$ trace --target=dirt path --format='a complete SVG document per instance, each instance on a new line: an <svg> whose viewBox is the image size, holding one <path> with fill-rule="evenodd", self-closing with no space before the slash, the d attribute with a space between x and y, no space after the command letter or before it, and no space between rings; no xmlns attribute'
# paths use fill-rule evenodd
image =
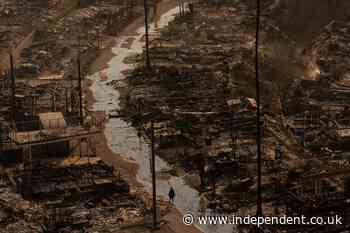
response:
<svg viewBox="0 0 350 233"><path fill-rule="evenodd" d="M131 186L131 191L137 192L141 189L142 185L136 180L136 176L139 166L132 161L128 161L118 154L112 152L112 151L108 146L105 136L101 135L101 139L97 148L97 154L107 163L115 167ZM155 232L168 233L172 232L187 233L200 233L201 231L192 226L187 226L182 223L182 215L176 208L172 208L169 212L163 219L167 224L162 225L161 229ZM98 72L108 67L108 63L114 56L110 48L102 51L95 61L93 61L88 72L91 74ZM140 17L128 26L119 36L126 36L135 35L137 29L143 26L144 18ZM176 0L163 0L158 6L158 11L160 15L176 7ZM92 106L95 101L92 93L89 88L92 83L90 80L85 83L86 98L88 102L88 106ZM126 232L150 232L150 228L141 227L123 230ZM102 119L104 118L104 112L97 112L96 114L97 118Z"/></svg>

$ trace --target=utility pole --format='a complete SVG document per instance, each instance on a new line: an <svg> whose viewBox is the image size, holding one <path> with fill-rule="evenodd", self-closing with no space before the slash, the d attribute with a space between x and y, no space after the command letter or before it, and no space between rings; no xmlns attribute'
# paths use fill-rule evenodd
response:
<svg viewBox="0 0 350 233"><path fill-rule="evenodd" d="M258 52L259 44L260 22L260 0L257 0L256 19L256 31L255 52L255 64L256 86L256 94L257 102L256 119L257 135L256 133L257 155L257 206L257 210L256 214L258 217L263 215L262 208L261 182L261 165L262 167L261 160L261 134L260 117L261 119L260 112L260 94L259 73L259 56ZM256 231L259 232L259 229Z"/></svg>
<svg viewBox="0 0 350 233"><path fill-rule="evenodd" d="M10 60L10 67L11 85L11 91L12 89L11 96L12 94L11 98L12 118L13 122L15 121L16 113L16 102L15 95L16 91L15 80L14 65L13 58L12 54L9 54Z"/></svg>
<svg viewBox="0 0 350 233"><path fill-rule="evenodd" d="M155 165L155 152L154 143L155 145L154 138L154 124L152 120L151 122L151 163L152 181L152 187L153 193L152 191L153 199L153 222L152 229L156 229L158 228L157 219L157 215L156 196L156 184Z"/></svg>
<svg viewBox="0 0 350 233"><path fill-rule="evenodd" d="M234 159L235 160L237 159L236 154L236 136L234 134L234 122L235 116L234 118L235 114L234 116L233 106L230 107L231 112L230 121L230 129L231 145L231 152Z"/></svg>
<svg viewBox="0 0 350 233"><path fill-rule="evenodd" d="M230 107L230 128L231 146L231 154L235 161L236 159L236 136L234 132L234 123L235 117L233 104L228 106ZM224 60L226 78L225 89L225 95L226 93L227 97L230 97L230 91L227 87L229 86L230 78L230 67L228 62Z"/></svg>
<svg viewBox="0 0 350 233"><path fill-rule="evenodd" d="M66 88L65 93L65 109L66 115L69 111L69 109L68 104L69 106L68 97L69 99L68 95L68 91Z"/></svg>
<svg viewBox="0 0 350 233"><path fill-rule="evenodd" d="M148 18L148 8L149 10L148 4L148 0L144 0L144 12L145 30L145 37L146 61L146 66L147 72L149 72L151 68L150 62L149 51L149 35Z"/></svg>
<svg viewBox="0 0 350 233"><path fill-rule="evenodd" d="M81 68L80 58L78 55L77 64L78 72L79 92L79 115L81 124L83 124L83 102L82 89L82 85Z"/></svg>

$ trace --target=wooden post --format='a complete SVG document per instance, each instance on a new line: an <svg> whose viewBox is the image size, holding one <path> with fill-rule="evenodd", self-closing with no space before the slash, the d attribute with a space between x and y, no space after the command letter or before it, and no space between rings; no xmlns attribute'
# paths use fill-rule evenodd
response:
<svg viewBox="0 0 350 233"><path fill-rule="evenodd" d="M158 229L157 216L157 212L156 193L156 184L155 165L155 152L154 143L155 145L154 138L154 124L152 120L151 125L151 163L152 181L152 191L153 201L153 223L152 228L154 229Z"/></svg>
<svg viewBox="0 0 350 233"><path fill-rule="evenodd" d="M147 72L149 72L151 68L150 62L149 51L149 35L148 18L148 0L144 0L144 13L145 31L145 38L146 60L146 64Z"/></svg>
<svg viewBox="0 0 350 233"><path fill-rule="evenodd" d="M33 118L35 114L35 97L36 96L32 95L31 102L32 106L31 107L32 109L31 114Z"/></svg>
<svg viewBox="0 0 350 233"><path fill-rule="evenodd" d="M56 112L56 96L53 92L52 97L52 112Z"/></svg>
<svg viewBox="0 0 350 233"><path fill-rule="evenodd" d="M32 154L31 147L32 146L28 145L24 147L23 148L23 152L25 160L25 174L27 175L26 180L29 185L31 184L32 172Z"/></svg>
<svg viewBox="0 0 350 233"><path fill-rule="evenodd" d="M255 34L256 39L255 44L255 67L256 95L257 103L256 122L257 132L256 136L257 150L257 210L256 214L258 217L263 215L262 208L261 180L262 173L261 168L262 164L261 163L261 134L260 117L261 119L260 112L260 93L259 72L259 56L258 52L259 48L259 44L260 22L260 0L257 0L256 19L256 36ZM259 228L258 231L259 233Z"/></svg>
<svg viewBox="0 0 350 233"><path fill-rule="evenodd" d="M68 157L70 154L70 142L68 139L65 144L66 144L66 153Z"/></svg>
<svg viewBox="0 0 350 233"><path fill-rule="evenodd" d="M233 130L234 126L234 115L233 106L231 106L231 115L230 120L231 118L230 124L231 122L230 128L231 144L231 153L235 161L237 159L236 154L235 141L234 128Z"/></svg>
<svg viewBox="0 0 350 233"><path fill-rule="evenodd" d="M11 85L11 91L12 89L11 95L12 93L11 100L12 116L12 120L15 121L16 113L16 103L15 92L16 94L15 78L14 67L13 58L12 54L9 54L10 58L10 67Z"/></svg>
<svg viewBox="0 0 350 233"><path fill-rule="evenodd" d="M81 124L83 124L83 104L82 87L82 83L81 68L80 57L78 57L77 62L78 72L79 88L78 86L79 90L79 115Z"/></svg>
<svg viewBox="0 0 350 233"><path fill-rule="evenodd" d="M65 92L65 107L66 115L69 111L69 106L68 108L69 103L68 98L68 89L66 89Z"/></svg>

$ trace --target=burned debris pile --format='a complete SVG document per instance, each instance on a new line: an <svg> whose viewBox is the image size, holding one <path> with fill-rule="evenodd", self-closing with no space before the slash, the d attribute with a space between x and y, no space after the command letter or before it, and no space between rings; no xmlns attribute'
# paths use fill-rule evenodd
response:
<svg viewBox="0 0 350 233"><path fill-rule="evenodd" d="M20 66L34 67L37 71L34 76L39 76L42 74L68 75L76 58L79 53L83 57L82 64L87 65L100 49L108 47L113 41L113 37L115 36L134 19L139 16L142 9L138 6L140 3L136 1L118 1L118 3L109 1L94 1L90 3L83 4L82 1L46 1L37 0L29 2L23 1L5 1L0 3L0 55L6 57L7 53L12 53ZM2 69L8 68L8 58L0 63ZM24 77L29 77L33 76L29 71Z"/></svg>
<svg viewBox="0 0 350 233"><path fill-rule="evenodd" d="M118 32L123 28L135 17L139 14L133 10L132 6L128 6L112 4L105 4L101 5L92 5L76 10L66 17L62 18L57 21L47 24L49 25L36 31L33 37L33 44L22 52L22 59L24 63L34 64L40 67L40 72L50 72L56 74L66 73L72 68L71 66L75 59L78 53L84 58L84 64L97 54L98 50L107 46L105 42L112 40L112 36L116 36ZM118 28L113 26L118 24Z"/></svg>
<svg viewBox="0 0 350 233"><path fill-rule="evenodd" d="M1 56L0 78L0 232L8 233L21 232L63 232L113 232L131 224L147 225L150 206L145 204L149 198L145 194L142 200L137 192L132 191L120 172L100 159L97 151L104 121L103 117L98 117L86 108L87 97L82 85L86 65L101 49L106 48L115 35L141 13L134 1L125 1L116 3L111 1L98 1L93 4L76 4L80 1L15 1L0 1L0 28L4 30L5 42L1 43L4 35L0 33ZM78 53L80 53L82 66L79 73L76 63ZM31 15L38 17L30 22L20 21L20 17L29 21ZM162 214L167 206L163 205ZM15 45L7 44L8 40Z"/></svg>
<svg viewBox="0 0 350 233"><path fill-rule="evenodd" d="M0 53L1 57L7 56L6 54L13 51L18 57L20 52L20 48L24 46L29 43L34 26L39 23L41 23L47 19L48 12L47 11L47 1L36 0L34 1L19 1L5 0L0 2ZM8 63L8 59L3 59L0 62L0 68L1 70L7 67Z"/></svg>
<svg viewBox="0 0 350 233"><path fill-rule="evenodd" d="M130 193L129 185L114 168L108 165L97 156L97 140L100 134L102 123L86 110L82 113L74 110L78 108L80 101L77 86L65 86L65 80L60 81L60 84L46 81L42 84L37 79L35 88L26 83L16 82L14 88L9 88L6 76L2 87L5 93L11 93L15 90L15 95L3 102L1 127L0 156L1 174L0 205L5 205L1 210L1 223L6 232L15 232L19 229L23 232L92 232L117 229L128 224L145 224L145 207L143 201L134 194ZM59 98L57 92L69 93L65 98Z"/></svg>
<svg viewBox="0 0 350 233"><path fill-rule="evenodd" d="M126 79L107 82L109 71L102 66L99 75L103 88L106 83L119 91L120 97L109 93L107 105L120 102L121 109L110 112L110 118L124 118L138 130L137 136L151 139L151 151L167 162L170 168L158 172L166 176L179 176L200 193L200 211L207 213L253 215L257 208L257 190L262 192L264 215L315 216L341 215L345 219L342 226L326 225L320 229L313 226L271 226L271 232L347 232L350 228L349 214L350 182L349 150L350 132L350 76L349 72L350 28L345 3L335 6L335 1L317 2L318 8L310 14L314 1L264 0L261 6L260 44L255 55L256 0L243 1L199 1L189 3L164 30L157 30L151 35L149 55L151 67L145 65L146 54L128 56L123 62L135 65L135 69L120 71L124 66L117 66L112 72L122 72ZM145 193L130 186L123 174L103 160L99 150L105 117L90 111L86 105L92 101L84 90L83 77L87 71L96 70L90 64L101 51L116 43L115 38L135 19L143 14L143 1L113 1L109 0L87 1L38 0L30 1L2 0L0 6L0 232L79 233L118 232L129 226L150 226L152 199ZM129 37L120 44L120 48L132 50L134 37ZM171 204L155 200L160 204L160 215L164 214ZM257 139L261 140L262 164L258 163ZM257 102L256 73L259 78L261 103ZM156 19L156 0L151 5L150 18ZM322 14L330 7L334 9L319 20L313 19ZM262 172L261 186L257 183L260 167ZM257 57L260 66L258 73L254 70ZM146 39L140 35L140 43Z"/></svg>
<svg viewBox="0 0 350 233"><path fill-rule="evenodd" d="M172 164L178 174L185 172L190 184L202 191L206 206L221 211L231 212L237 210L245 202L253 203L255 190L254 183L255 160L256 108L254 81L254 53L253 48L255 39L249 31L251 9L243 4L224 4L219 11L205 4L195 4L195 13L189 12L168 25L167 29L161 32L160 38L152 40L150 54L153 70L146 74L142 67L137 68L128 78L126 87L120 81L109 83L116 88L126 88L125 105L122 115L129 115L132 122L137 128L142 129L145 124L146 132L150 130L149 120L154 121L155 136L159 147L157 151L158 155ZM245 187L247 191L246 198L231 198L240 196L239 191L241 187ZM141 61L142 57L138 56L126 60L130 61ZM266 135L271 137L268 128L266 126ZM271 139L273 144L278 144L277 140Z"/></svg>
<svg viewBox="0 0 350 233"><path fill-rule="evenodd" d="M114 230L128 224L145 224L145 209L144 202L135 195L130 193L129 185L114 168L108 165L97 156L97 140L101 132L102 122L83 108L84 113L79 111L79 104L82 100L79 96L79 85L75 82L63 80L58 82L37 79L30 82L16 81L14 86L9 85L11 78L4 76L2 86L2 94L7 97L2 99L1 123L0 160L1 169L0 184L0 205L5 205L1 210L1 223L6 232L94 232L109 229ZM59 93L66 93L63 99Z"/></svg>
<svg viewBox="0 0 350 233"><path fill-rule="evenodd" d="M128 117L135 127L149 136L153 122L157 154L173 167L172 174L184 175L188 183L200 191L203 211L208 208L218 212L235 213L239 211L253 213L256 201L256 110L254 70L254 3L222 3L219 10L209 4L201 2L193 5L194 9L187 11L185 15L179 16L160 33L160 37L151 41L150 57L152 66L149 72L143 64L145 55L131 56L124 62L140 64L126 79L109 83L123 94L123 107L120 115ZM259 53L261 63L262 107L263 169L262 192L265 214L323 214L341 208L344 217L349 210L346 200L348 196L347 177L350 171L348 165L339 169L339 164L346 164L348 152L348 123L347 66L348 24L336 21L328 25L323 33L307 48L300 52L288 33L281 30L275 10L285 6L277 1L264 1L262 20L262 38ZM323 232L327 232L330 228L326 227ZM298 232L293 228L290 232Z"/></svg>
<svg viewBox="0 0 350 233"><path fill-rule="evenodd" d="M14 232L33 233L41 233L45 232L44 224L47 220L45 209L39 205L23 199L22 196L14 192L10 189L3 185L0 189L0 224L1 228L0 231L2 233Z"/></svg>
<svg viewBox="0 0 350 233"><path fill-rule="evenodd" d="M329 148L325 151L331 150L340 152L336 148L346 140L346 132L349 125L348 114L349 107L346 103L349 98L348 77L349 72L347 68L348 58L346 54L348 50L349 34L349 25L343 22L335 21L325 27L325 31L317 38L314 41L309 48L305 49L304 53L310 55L314 64L312 68L316 70L317 78L312 80L302 80L296 81L290 92L290 100L288 104L288 111L290 115L294 115L294 122L298 122L297 118L304 118L304 121L308 121L313 128L304 133L304 137L305 143L311 146L316 143L320 142L319 138L324 138L322 144L324 148ZM295 127L300 127L300 119L298 123L294 123ZM297 111L294 106L299 105ZM322 145L315 146L317 148ZM297 105L295 101L299 102Z"/></svg>

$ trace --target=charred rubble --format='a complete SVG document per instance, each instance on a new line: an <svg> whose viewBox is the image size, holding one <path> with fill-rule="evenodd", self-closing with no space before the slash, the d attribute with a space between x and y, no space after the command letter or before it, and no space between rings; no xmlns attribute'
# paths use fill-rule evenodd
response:
<svg viewBox="0 0 350 233"><path fill-rule="evenodd" d="M101 50L108 48L121 31L143 12L142 1L70 1L50 0L20 1L2 0L0 4L0 136L0 232L77 232L112 232L128 226L149 224L150 198L145 194L135 193L120 173L100 158L97 149L105 118L98 117L86 107L88 101L81 82L91 62ZM253 214L256 209L257 172L256 117L257 108L255 84L255 1L199 1L191 4L150 42L151 71L144 66L144 54L129 57L123 62L137 64L126 79L108 83L121 92L122 110L115 115L124 117L145 137L155 136L156 154L171 165L171 175L184 176L186 182L201 193L201 211L211 210L218 213L230 213ZM349 165L350 115L349 55L350 35L349 15L345 11L349 5L344 1L312 1L264 0L261 7L261 41L259 49L261 94L262 162L262 196L265 215L296 215L317 216L342 215L343 226L269 226L274 232L347 232L349 228L350 169ZM161 206L161 215L166 211L167 203Z"/></svg>
<svg viewBox="0 0 350 233"><path fill-rule="evenodd" d="M174 167L172 173L187 177L188 183L200 191L203 211L208 208L221 213L234 213L238 211L253 213L256 201L256 109L254 75L254 4L244 3L221 3L220 10L202 1L191 6L196 10L188 10L185 15L177 17L161 34L160 38L152 40L150 53L152 69L149 73L143 65L144 55L129 57L126 62L137 63L138 67L124 80L109 83L123 94L123 108L121 112L141 133L145 128L145 137L149 136L150 122L153 122L158 155ZM325 216L331 213L337 213L345 217L344 226L327 226L317 232L341 232L349 227L348 182L348 117L347 54L349 35L349 22L337 20L323 25L320 31L311 31L309 36L319 33L312 42L301 44L299 39L290 36L291 32L283 29L278 20L280 16L275 10L289 7L280 3L264 1L262 20L262 41L259 51L262 65L260 72L263 92L262 97L263 177L262 192L265 215L280 214L304 214L308 216ZM302 228L291 228L287 232L296 232ZM305 232L316 230L311 227L305 227ZM283 226L273 226L283 231Z"/></svg>
<svg viewBox="0 0 350 233"><path fill-rule="evenodd" d="M103 128L104 118L95 116L87 107L86 92L81 84L88 64L102 49L108 47L111 39L124 27L140 14L140 1L57 1L7 1L0 1L0 55L1 59L0 72L0 232L8 233L13 232L112 232L126 226L138 224L147 226L150 207L147 196L133 191L120 173L101 159L97 153L97 149ZM78 53L81 57L81 72L79 77L77 63ZM166 204L161 209L163 214Z"/></svg>

